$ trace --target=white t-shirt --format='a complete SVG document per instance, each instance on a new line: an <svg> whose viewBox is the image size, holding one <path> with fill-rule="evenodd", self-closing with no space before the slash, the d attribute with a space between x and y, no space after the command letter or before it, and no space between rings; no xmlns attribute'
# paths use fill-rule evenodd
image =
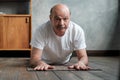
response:
<svg viewBox="0 0 120 80"><path fill-rule="evenodd" d="M43 60L47 63L52 63L50 64L55 63L63 64L67 62L68 62L71 56L73 51L76 50L82 49L86 48L85 38L84 36L84 32L82 28L76 24L74 22L70 21L69 26L64 35L64 36L61 37L57 36L53 30L53 28L50 21L47 22L36 29L36 30L31 41L31 46L39 49L43 50L42 56L42 60Z"/></svg>

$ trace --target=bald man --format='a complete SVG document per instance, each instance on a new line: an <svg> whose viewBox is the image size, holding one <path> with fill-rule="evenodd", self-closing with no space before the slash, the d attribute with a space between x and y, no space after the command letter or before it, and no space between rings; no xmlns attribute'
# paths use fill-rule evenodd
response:
<svg viewBox="0 0 120 80"><path fill-rule="evenodd" d="M73 51L75 51L77 55L79 61L74 64L67 67L70 69L84 70L88 70L90 68L86 65L88 65L88 59L86 51L86 45L85 41L84 32L82 28L78 25L70 20L70 16L71 16L69 8L64 4L58 4L54 6L53 6L50 11L50 17L49 15L50 20L38 27L35 32L31 41L32 50L31 53L31 64L35 66L34 70L45 70L52 69L55 67L49 64L63 64L63 65L69 62L71 56Z"/></svg>

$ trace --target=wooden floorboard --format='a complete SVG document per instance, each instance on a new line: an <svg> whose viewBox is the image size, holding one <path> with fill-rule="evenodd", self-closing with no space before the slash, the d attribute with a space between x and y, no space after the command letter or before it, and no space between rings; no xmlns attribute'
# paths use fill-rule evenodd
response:
<svg viewBox="0 0 120 80"><path fill-rule="evenodd" d="M83 80L81 78L68 71L54 71L54 72L56 75L57 76L61 79L59 80Z"/></svg>
<svg viewBox="0 0 120 80"><path fill-rule="evenodd" d="M54 71L40 71L38 72L37 70L36 74L38 78L38 80L60 80L59 77L56 76L53 72Z"/></svg>
<svg viewBox="0 0 120 80"><path fill-rule="evenodd" d="M102 71L73 71L69 70L63 71L59 71L55 70L51 71L30 71L26 70L26 68L28 64L29 58L0 58L0 80L118 80L119 72L118 74L119 66L119 57L89 57L89 65L91 68L98 69L102 69ZM73 63L77 62L77 58L75 57L74 56L71 60L72 64Z"/></svg>
<svg viewBox="0 0 120 80"><path fill-rule="evenodd" d="M26 71L26 67L25 69L26 66L22 67L19 68L19 72L18 79L16 80L27 80L25 79L30 80L38 80L37 76L35 72L30 72Z"/></svg>
<svg viewBox="0 0 120 80"><path fill-rule="evenodd" d="M105 80L118 80L119 73L118 75L119 67L119 57L94 57L92 58L91 56L89 63L90 66L93 67L97 67L102 69L103 70L101 74L101 72L90 72L90 73L100 77L104 79Z"/></svg>
<svg viewBox="0 0 120 80"><path fill-rule="evenodd" d="M82 79L80 80L102 80L104 79L100 77L93 74L89 73L91 71L82 71L84 72L76 71L78 72L74 71L71 71L71 72L80 78ZM99 73L98 70L97 73ZM93 72L93 71L92 70L92 72ZM101 71L100 72L101 74Z"/></svg>
<svg viewBox="0 0 120 80"><path fill-rule="evenodd" d="M117 56L117 58L113 57L115 58L109 57L104 58L106 57L102 58L95 59L98 61L91 61L91 58L89 62L90 66L101 68L104 72L105 73L109 74L113 76L118 76L119 66L119 60ZM95 60L94 58L93 60Z"/></svg>

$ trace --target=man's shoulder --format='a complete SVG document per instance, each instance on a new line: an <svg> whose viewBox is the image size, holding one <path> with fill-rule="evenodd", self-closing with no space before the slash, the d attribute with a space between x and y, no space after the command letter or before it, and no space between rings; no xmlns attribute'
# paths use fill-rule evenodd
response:
<svg viewBox="0 0 120 80"><path fill-rule="evenodd" d="M77 31L75 30L79 31L82 31L83 30L81 26L76 23L72 21L70 21L70 29Z"/></svg>
<svg viewBox="0 0 120 80"><path fill-rule="evenodd" d="M36 30L44 32L45 31L49 29L47 28L51 28L48 26L51 26L50 21L48 21L40 25L36 28Z"/></svg>
<svg viewBox="0 0 120 80"><path fill-rule="evenodd" d="M38 28L43 29L41 28L45 28L51 25L50 22L51 21L46 21L48 22L44 22L44 23L39 25Z"/></svg>

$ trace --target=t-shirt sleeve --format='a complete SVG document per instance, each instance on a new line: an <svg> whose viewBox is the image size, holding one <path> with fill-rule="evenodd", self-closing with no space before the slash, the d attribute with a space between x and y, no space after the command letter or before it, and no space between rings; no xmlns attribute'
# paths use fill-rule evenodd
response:
<svg viewBox="0 0 120 80"><path fill-rule="evenodd" d="M86 47L85 37L84 32L82 28L78 29L75 33L74 40L73 44L74 42L74 50L85 49Z"/></svg>
<svg viewBox="0 0 120 80"><path fill-rule="evenodd" d="M30 43L31 46L39 49L43 49L45 45L45 39L44 41L45 37L41 30L40 29L36 29L36 31L34 33Z"/></svg>

